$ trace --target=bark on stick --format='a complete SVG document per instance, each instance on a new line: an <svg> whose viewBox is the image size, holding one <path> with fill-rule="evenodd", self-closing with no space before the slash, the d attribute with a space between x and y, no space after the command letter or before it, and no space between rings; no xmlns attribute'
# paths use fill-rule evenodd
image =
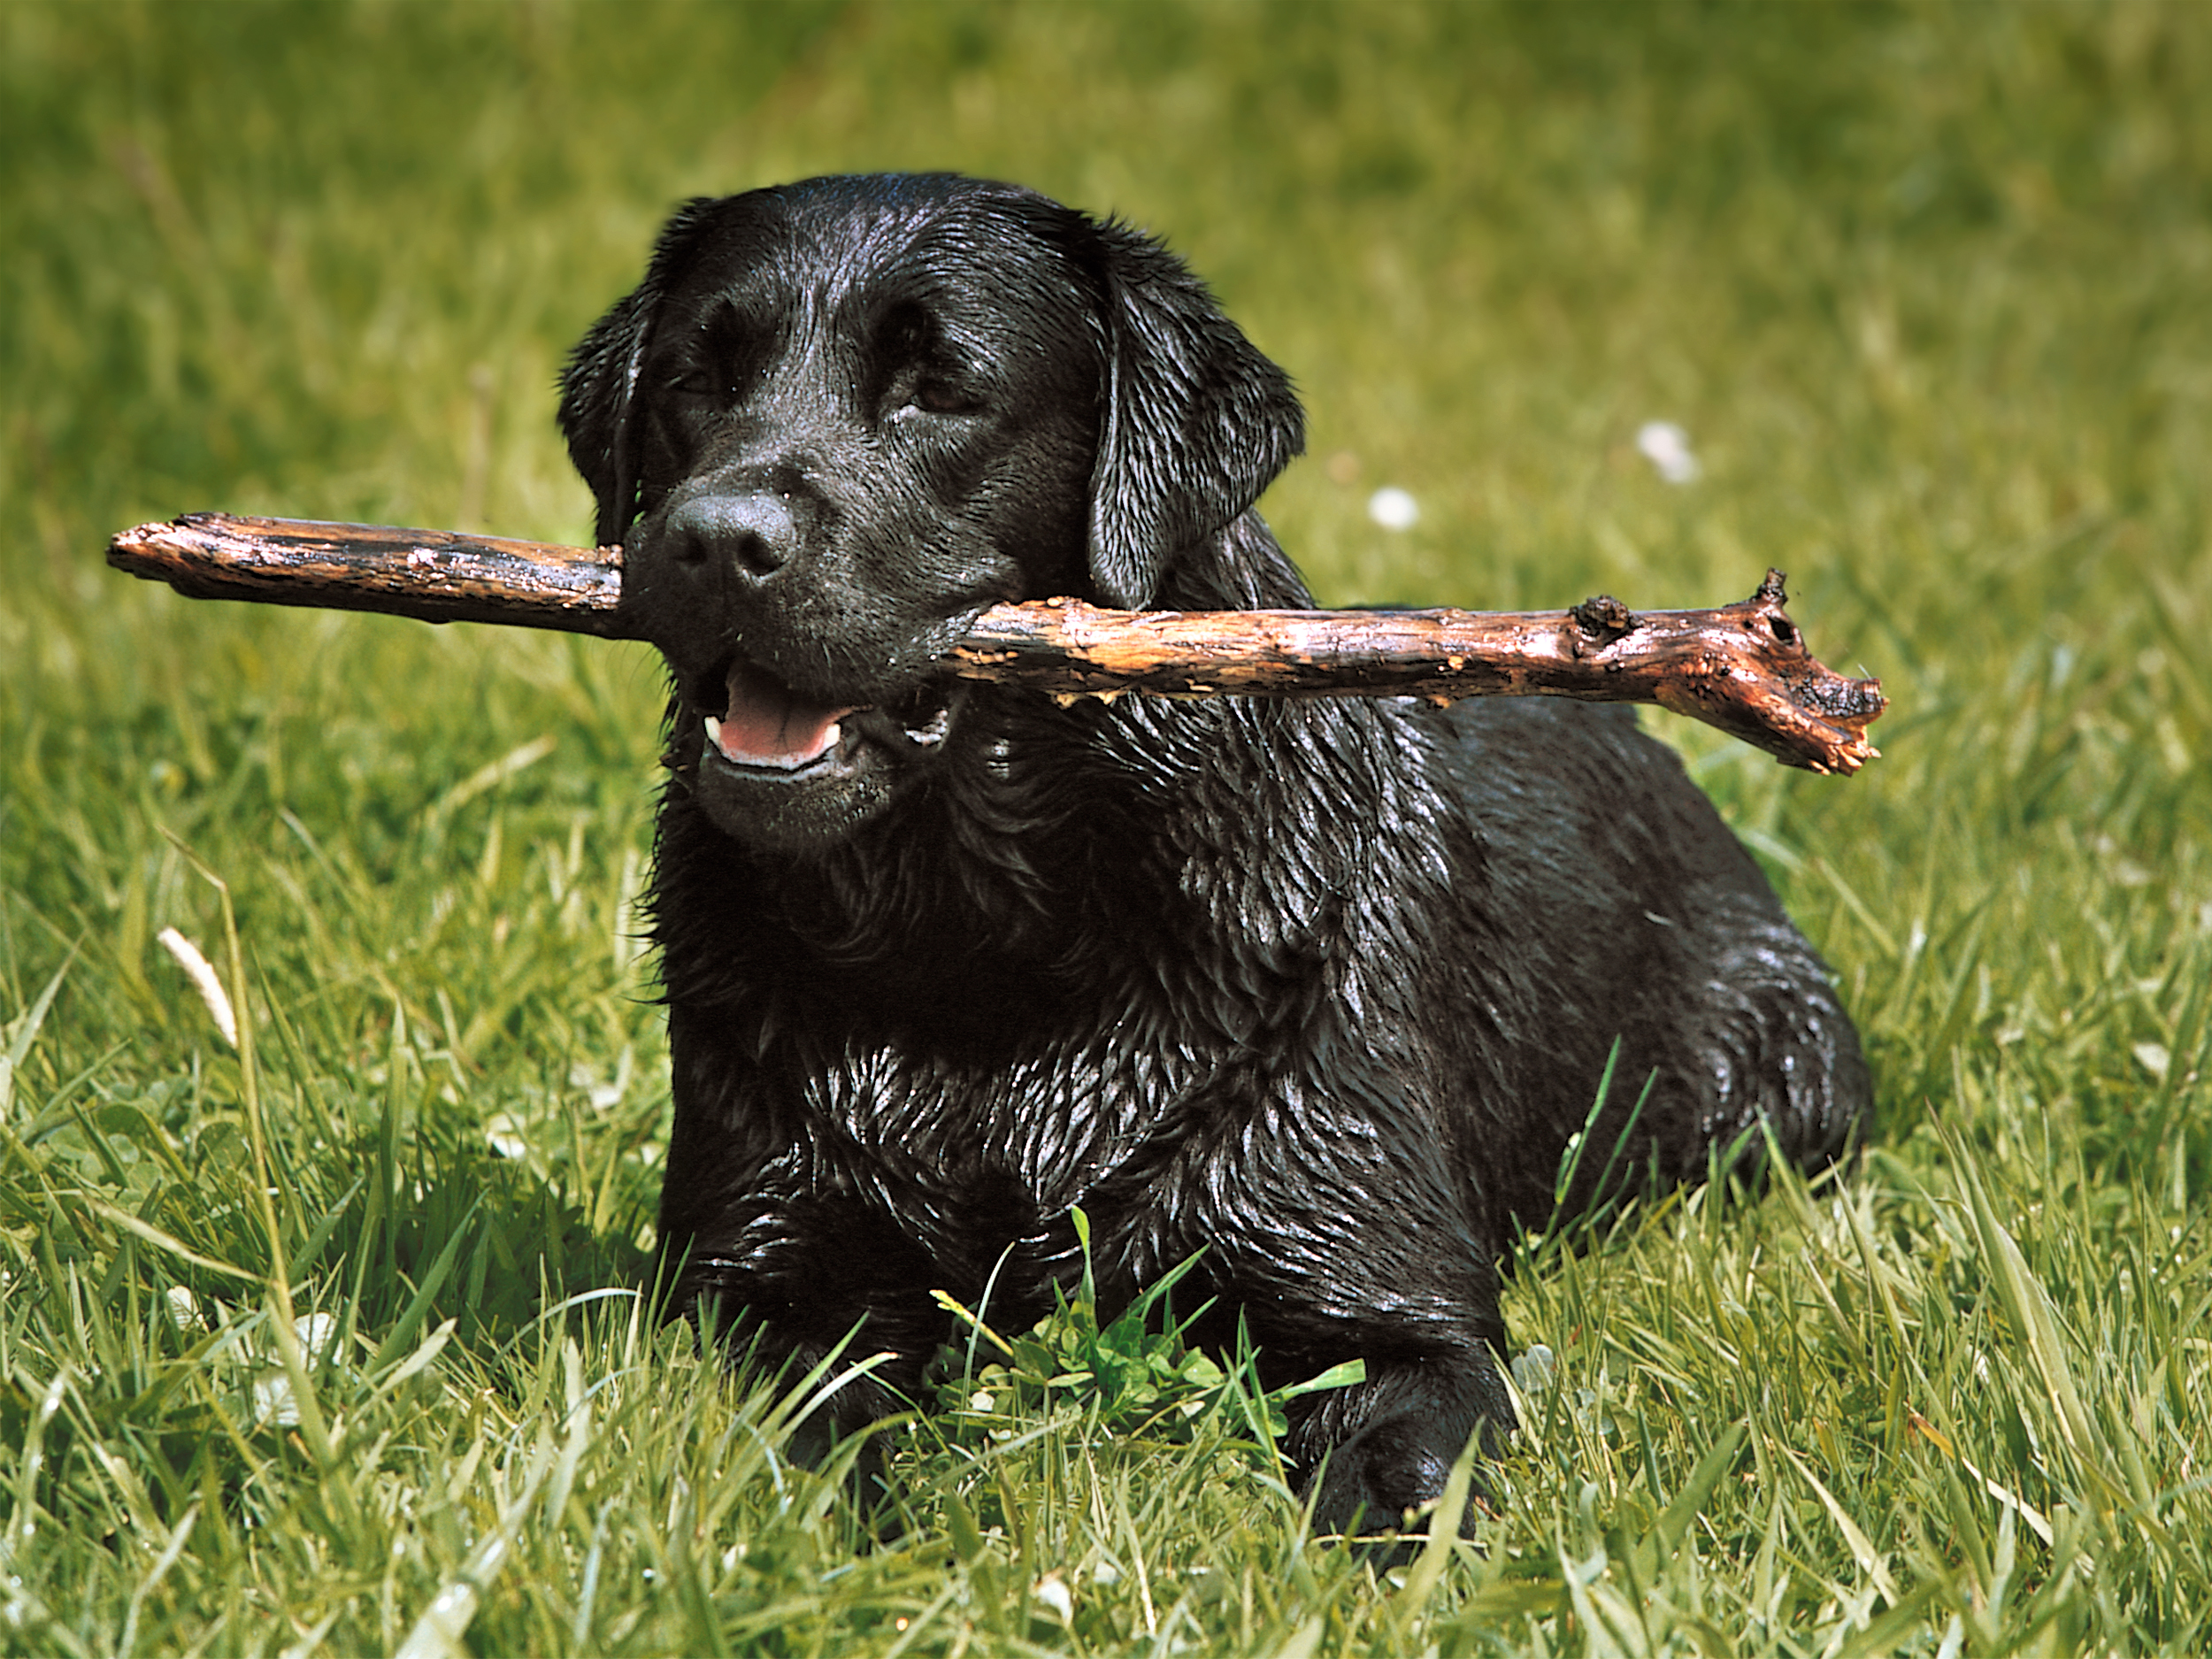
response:
<svg viewBox="0 0 2212 1659"><path fill-rule="evenodd" d="M1717 609L1637 613L1605 595L1559 613L1494 613L1455 611L1124 612L1066 599L994 606L982 612L948 662L954 672L1069 697L1141 692L1173 696L1418 695L1442 702L1475 695L1548 695L1604 702L1649 702L1707 722L1796 766L1847 774L1878 754L1865 731L1886 705L1878 680L1839 677L1814 658L1786 610L1782 573L1771 570L1749 600ZM196 514L121 533L110 543L110 563L189 595L549 628L618 638L641 638L621 605L621 549L587 549L423 529Z"/></svg>

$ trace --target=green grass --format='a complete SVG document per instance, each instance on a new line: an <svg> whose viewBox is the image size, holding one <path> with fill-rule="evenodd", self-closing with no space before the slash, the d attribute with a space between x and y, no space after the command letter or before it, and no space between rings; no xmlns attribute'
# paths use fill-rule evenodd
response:
<svg viewBox="0 0 2212 1659"><path fill-rule="evenodd" d="M5 4L0 9L0 1649L29 1655L360 1653L2202 1653L2212 1641L2212 33L2196 6L760 5ZM397 520L576 539L589 516L549 423L561 351L629 281L672 201L822 170L919 165L1008 175L1165 232L1307 395L1315 446L1264 505L1327 599L1558 606L1603 588L1641 607L1737 598L1777 564L1823 657L1886 680L1885 758L1853 781L1812 780L1658 716L1831 958L1866 1030L1880 1092L1873 1149L1848 1184L1734 1204L1685 1194L1578 1250L1532 1240L1506 1302L1515 1340L1556 1354L1474 1532L1396 1566L1306 1540L1249 1381L1083 1307L955 1359L938 1415L887 1432L892 1495L872 1514L780 1451L812 1392L732 1387L637 1310L666 1109L664 1044L630 911L647 849L658 671L631 646L185 601L104 569L110 531L195 507ZM231 973L252 1054L227 1044L157 934L173 926ZM1633 450L1646 419L1686 426L1706 475L1671 488ZM1364 517L1378 484L1411 488L1424 516L1395 536Z"/></svg>

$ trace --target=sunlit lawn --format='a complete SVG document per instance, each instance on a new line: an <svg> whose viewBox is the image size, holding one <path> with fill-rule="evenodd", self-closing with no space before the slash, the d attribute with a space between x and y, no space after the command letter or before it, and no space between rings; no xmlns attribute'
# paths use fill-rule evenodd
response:
<svg viewBox="0 0 2212 1659"><path fill-rule="evenodd" d="M877 1652L2202 1653L2212 1635L2207 1098L2212 973L2212 31L2193 4L2002 7L145 4L10 0L0 30L0 1647L27 1654ZM1687 1195L1578 1250L1532 1240L1506 1304L1516 1342L1555 1353L1475 1533L1400 1565L1310 1540L1242 1376L1078 1306L1016 1347L953 1356L939 1415L889 1432L891 1498L872 1514L780 1450L811 1393L733 1389L636 1307L666 1110L665 1051L637 928L661 688L648 653L592 641L187 602L104 568L111 530L199 507L584 536L589 507L550 426L560 354L631 279L674 201L824 170L928 165L1005 175L1165 234L1302 388L1314 444L1263 505L1327 601L1560 606L1604 588L1640 607L1721 603L1778 565L1820 655L1888 686L1883 759L1853 781L1810 779L1659 715L1841 978L1878 1069L1879 1125L1854 1179L1736 1204ZM158 934L173 926L229 975L228 914L244 971L235 1048ZM1648 420L1683 427L1701 474L1670 484L1635 445ZM1402 532L1368 515L1384 485L1418 503Z"/></svg>

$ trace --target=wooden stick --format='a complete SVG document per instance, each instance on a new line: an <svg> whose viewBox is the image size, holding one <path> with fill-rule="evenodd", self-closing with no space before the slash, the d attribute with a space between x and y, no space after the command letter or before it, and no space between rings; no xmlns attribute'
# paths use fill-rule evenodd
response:
<svg viewBox="0 0 2212 1659"><path fill-rule="evenodd" d="M107 557L111 566L164 582L188 596L380 612L438 623L464 620L586 633L611 638L636 638L620 612L621 549L595 550L426 529L193 512L170 522L141 525L111 538Z"/></svg>
<svg viewBox="0 0 2212 1659"><path fill-rule="evenodd" d="M1794 766L1847 774L1878 755L1865 732L1886 704L1878 680L1839 677L1813 657L1786 610L1782 573L1772 570L1748 601L1712 610L1635 613L1611 596L1598 596L1562 613L1486 613L1455 611L1118 612L1066 599L994 606L982 613L949 661L964 677L1015 683L1064 698L1140 692L1174 696L1420 695L1440 703L1471 695L1548 695L1604 702L1650 702L1711 724ZM615 638L643 637L621 605L621 549L591 550L420 529L198 514L124 531L110 543L110 563L192 595L390 612L432 621L468 620L559 629Z"/></svg>

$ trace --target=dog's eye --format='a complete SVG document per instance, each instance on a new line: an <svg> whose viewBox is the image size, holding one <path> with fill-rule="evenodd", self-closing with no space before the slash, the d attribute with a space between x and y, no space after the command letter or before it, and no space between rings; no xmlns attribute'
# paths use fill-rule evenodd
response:
<svg viewBox="0 0 2212 1659"><path fill-rule="evenodd" d="M948 380L926 376L918 381L912 396L912 403L917 407L933 413L953 413L972 412L980 405L967 391Z"/></svg>
<svg viewBox="0 0 2212 1659"><path fill-rule="evenodd" d="M726 389L720 382L720 378L705 369L694 369L672 378L668 383L670 390L687 396L710 397L717 396Z"/></svg>

